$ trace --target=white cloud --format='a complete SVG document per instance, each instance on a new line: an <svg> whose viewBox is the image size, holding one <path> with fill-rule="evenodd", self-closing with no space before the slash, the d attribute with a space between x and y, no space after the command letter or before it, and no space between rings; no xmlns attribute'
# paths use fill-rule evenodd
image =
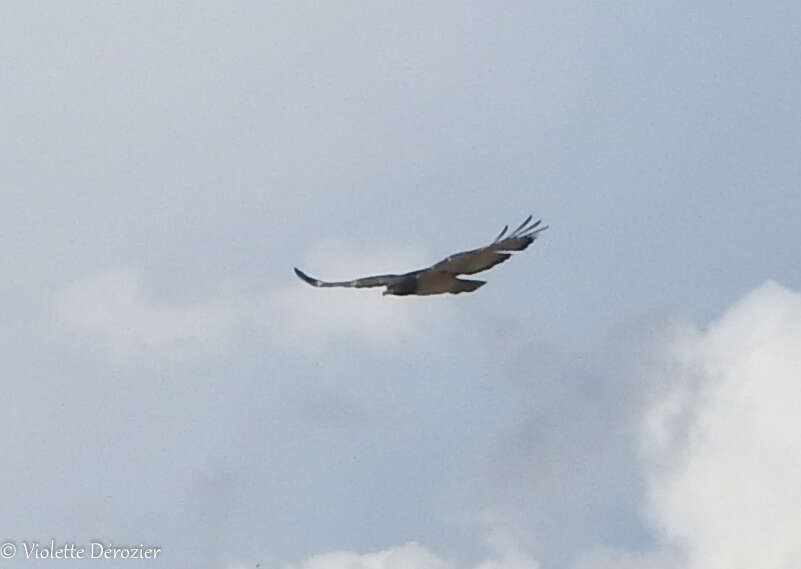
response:
<svg viewBox="0 0 801 569"><path fill-rule="evenodd" d="M677 366L671 390L647 412L643 442L647 466L650 513L667 538L685 551L690 569L744 568L779 569L801 566L801 412L801 295L769 282L746 296L708 329L685 331L677 347Z"/></svg>
<svg viewBox="0 0 801 569"><path fill-rule="evenodd" d="M282 345L301 351L317 351L324 348L328 340L357 339L376 346L389 346L392 339L408 336L412 331L414 320L408 305L404 306L404 302L415 302L416 299L401 299L382 296L374 290L357 292L349 289L327 289L319 291L308 289L307 285L292 283L265 296L256 316L265 324L269 323L275 333L273 338Z"/></svg>
<svg viewBox="0 0 801 569"><path fill-rule="evenodd" d="M443 559L415 543L409 543L404 545L376 552L363 554L344 551L332 552L314 556L299 565L289 565L284 569L449 569L449 564Z"/></svg>
<svg viewBox="0 0 801 569"><path fill-rule="evenodd" d="M609 548L600 548L581 555L577 562L573 565L571 569L676 569L681 566L675 555L668 551L658 552L636 552L622 551Z"/></svg>
<svg viewBox="0 0 801 569"><path fill-rule="evenodd" d="M238 332L256 331L274 345L303 353L326 350L332 341L355 340L382 348L401 344L414 335L422 319L444 314L448 303L442 299L382 296L379 289L313 289L298 280L287 268L285 284L276 288L254 291L219 293L192 303L166 302L148 293L143 276L130 267L116 267L83 277L61 289L55 296L52 313L54 322L60 330L97 342L112 354L119 356L179 347L219 353L230 347ZM374 246L374 254L362 254L354 244L324 240L307 255L304 262L325 278L333 280L414 268L424 256L409 249L387 249L388 253L378 254L382 246Z"/></svg>
<svg viewBox="0 0 801 569"><path fill-rule="evenodd" d="M160 302L145 292L141 278L136 271L128 267L114 268L82 278L65 287L56 294L53 310L55 324L72 334L84 335L99 342L115 355L126 355L135 352L179 345L204 348L204 350L217 351L223 348L241 316L241 306L229 299L214 299L197 303L175 304Z"/></svg>
<svg viewBox="0 0 801 569"><path fill-rule="evenodd" d="M316 555L297 565L288 565L283 569L459 569L459 565L430 551L417 543L413 542L376 552L363 554L342 551ZM489 559L472 566L475 569L538 569L537 563L525 554L514 550L499 553L497 558Z"/></svg>

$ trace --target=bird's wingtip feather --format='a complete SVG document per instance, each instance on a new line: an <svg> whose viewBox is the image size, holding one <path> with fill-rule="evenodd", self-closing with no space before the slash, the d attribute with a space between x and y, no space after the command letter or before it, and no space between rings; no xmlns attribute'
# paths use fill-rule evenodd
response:
<svg viewBox="0 0 801 569"><path fill-rule="evenodd" d="M305 282L314 286L316 286L315 279L312 278L296 267L294 267L294 271L295 273L299 278Z"/></svg>

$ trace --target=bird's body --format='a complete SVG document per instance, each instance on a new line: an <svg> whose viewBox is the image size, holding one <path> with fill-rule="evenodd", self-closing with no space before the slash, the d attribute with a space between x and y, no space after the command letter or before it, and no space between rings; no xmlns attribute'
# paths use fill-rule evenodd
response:
<svg viewBox="0 0 801 569"><path fill-rule="evenodd" d="M351 287L356 288L386 286L385 295L431 295L447 293L455 294L474 291L484 285L487 281L460 279L457 275L470 275L487 270L511 257L511 251L521 251L527 248L547 226L540 227L541 220L531 223L531 215L515 230L504 239L508 226L504 228L495 240L489 245L476 249L455 254L448 257L430 267L402 274L390 274L367 277L349 281L331 282L321 281L309 276L295 268L297 276L312 286L321 287Z"/></svg>

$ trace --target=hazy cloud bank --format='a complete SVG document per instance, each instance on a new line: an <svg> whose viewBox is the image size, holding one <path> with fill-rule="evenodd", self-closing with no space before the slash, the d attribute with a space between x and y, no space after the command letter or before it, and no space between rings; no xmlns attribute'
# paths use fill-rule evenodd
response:
<svg viewBox="0 0 801 569"><path fill-rule="evenodd" d="M188 301L162 299L148 287L147 274L130 266L118 266L87 275L63 286L56 294L51 305L51 323L69 335L82 337L112 357L127 357L146 352L151 354L172 350L190 350L222 355L232 348L237 339L248 333L266 338L274 347L304 352L319 352L334 340L355 340L379 348L386 348L413 335L422 313L443 315L445 303L432 304L430 299L381 298L380 289L359 290L341 289L315 290L300 282L287 266L279 283L260 288L250 284L232 290L223 288L203 298ZM384 254L361 252L355 244L323 239L302 260L303 266L313 267L315 275L332 280L344 280L373 273L396 272L414 268L425 257L418 250L387 247ZM430 305L419 311L421 301ZM418 311L408 309L417 302Z"/></svg>
<svg viewBox="0 0 801 569"><path fill-rule="evenodd" d="M650 370L654 377L642 379L655 387L651 401L638 414L640 463L647 489L640 508L656 532L658 546L641 552L607 547L575 552L572 569L663 569L680 567L688 569L743 568L779 569L801 565L801 517L801 491L796 481L801 478L801 349L801 294L768 281L729 308L722 317L703 328L684 326L664 348L670 355L663 368ZM336 552L317 555L286 569L449 569L462 566L414 542L373 553ZM467 567L536 569L541 567L532 555L506 545L487 560Z"/></svg>

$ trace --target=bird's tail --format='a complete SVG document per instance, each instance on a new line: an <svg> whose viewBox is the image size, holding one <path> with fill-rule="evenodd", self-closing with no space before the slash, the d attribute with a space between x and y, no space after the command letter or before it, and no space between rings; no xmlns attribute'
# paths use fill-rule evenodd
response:
<svg viewBox="0 0 801 569"><path fill-rule="evenodd" d="M449 292L453 294L457 294L463 292L472 292L476 290L482 286L486 284L486 281L478 280L474 280L460 279L456 278L453 283L449 291Z"/></svg>

